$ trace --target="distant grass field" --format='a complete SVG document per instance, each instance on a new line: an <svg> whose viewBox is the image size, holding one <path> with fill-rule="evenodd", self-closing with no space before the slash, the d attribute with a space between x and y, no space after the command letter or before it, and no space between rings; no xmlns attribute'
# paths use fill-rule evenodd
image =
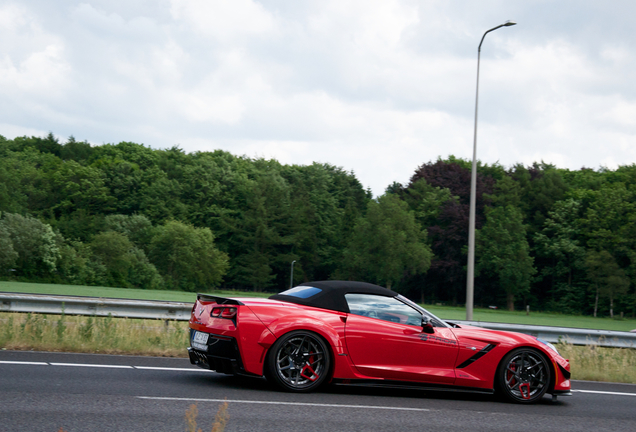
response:
<svg viewBox="0 0 636 432"><path fill-rule="evenodd" d="M147 300L194 302L196 298L196 293L161 290L149 290L85 286L46 284L0 281L0 292L7 292L98 297ZM595 318L588 316L580 316L538 312L531 312L528 316L522 311L514 312L475 308L474 313L475 321L568 327L575 328L586 328L604 330L629 331L636 328L636 319L626 319ZM425 308L441 318L448 320L465 320L465 309L460 307L424 305ZM216 290L211 293L221 296L248 297L269 297L272 293L243 292L239 291Z"/></svg>
<svg viewBox="0 0 636 432"><path fill-rule="evenodd" d="M125 299L189 302L194 302L196 299L196 293L190 292L161 290L152 290L90 286L47 284L16 282L0 281L0 292L13 292L18 293L41 294L97 297ZM217 290L210 292L220 296L263 297L269 297L273 293L266 293L246 292L226 290Z"/></svg>

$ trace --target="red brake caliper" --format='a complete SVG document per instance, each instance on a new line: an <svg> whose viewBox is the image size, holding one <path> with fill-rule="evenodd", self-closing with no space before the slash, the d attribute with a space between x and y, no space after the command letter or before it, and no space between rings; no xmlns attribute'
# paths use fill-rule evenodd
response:
<svg viewBox="0 0 636 432"><path fill-rule="evenodd" d="M528 383L524 383L519 385L519 390L521 394L521 396L525 399L530 399L530 384ZM524 391L525 388L525 393Z"/></svg>
<svg viewBox="0 0 636 432"><path fill-rule="evenodd" d="M300 375L305 378L313 382L314 381L319 378L319 377L310 365L310 363L313 359L313 356L310 356L309 360L306 365L302 368ZM306 375L306 373L304 373L308 370L311 374L312 375Z"/></svg>

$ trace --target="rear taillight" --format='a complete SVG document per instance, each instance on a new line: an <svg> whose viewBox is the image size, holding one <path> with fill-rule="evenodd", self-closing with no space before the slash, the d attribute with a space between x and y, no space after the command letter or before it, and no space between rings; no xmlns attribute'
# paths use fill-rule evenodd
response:
<svg viewBox="0 0 636 432"><path fill-rule="evenodd" d="M229 307L227 308L223 308L222 312L221 314L222 318L229 318L231 319L235 317L237 313L237 308L233 307Z"/></svg>
<svg viewBox="0 0 636 432"><path fill-rule="evenodd" d="M236 319L235 318L237 314L237 308L235 307L216 307L212 310L211 315L211 317L219 318L234 319Z"/></svg>

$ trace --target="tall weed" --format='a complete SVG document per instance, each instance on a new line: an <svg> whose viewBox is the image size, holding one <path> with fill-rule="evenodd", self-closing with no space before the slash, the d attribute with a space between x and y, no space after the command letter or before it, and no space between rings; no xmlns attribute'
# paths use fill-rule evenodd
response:
<svg viewBox="0 0 636 432"><path fill-rule="evenodd" d="M0 313L0 348L22 350L60 351L117 354L148 355L183 357L187 356L188 336L188 322L169 322L167 326L164 321L91 316L85 317L62 315L45 315L10 313Z"/></svg>
<svg viewBox="0 0 636 432"><path fill-rule="evenodd" d="M556 346L562 356L569 359L571 367L572 379L579 380L599 381L629 383L636 384L636 349L630 348L613 348L601 347L597 345L577 346L567 343L560 343Z"/></svg>
<svg viewBox="0 0 636 432"><path fill-rule="evenodd" d="M212 426L211 432L223 432L230 418L228 411L228 403L224 402L219 408L215 416L215 420ZM192 404L185 414L186 426L187 432L202 432L202 428L197 428L197 423L198 409L196 404Z"/></svg>

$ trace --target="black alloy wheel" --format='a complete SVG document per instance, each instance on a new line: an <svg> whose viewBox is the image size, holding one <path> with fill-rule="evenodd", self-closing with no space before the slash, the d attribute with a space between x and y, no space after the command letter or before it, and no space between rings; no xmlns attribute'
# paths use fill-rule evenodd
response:
<svg viewBox="0 0 636 432"><path fill-rule="evenodd" d="M293 331L283 336L274 343L268 353L266 369L266 377L271 380L284 390L298 392L308 392L316 389L326 380L330 369L330 353L327 345L320 336L312 332L306 331Z"/></svg>
<svg viewBox="0 0 636 432"><path fill-rule="evenodd" d="M529 348L519 348L508 353L502 361L498 369L497 376L497 383L499 391L510 401L518 403L528 404L537 402L541 399L548 389L550 384L550 368L545 356L536 350Z"/></svg>

